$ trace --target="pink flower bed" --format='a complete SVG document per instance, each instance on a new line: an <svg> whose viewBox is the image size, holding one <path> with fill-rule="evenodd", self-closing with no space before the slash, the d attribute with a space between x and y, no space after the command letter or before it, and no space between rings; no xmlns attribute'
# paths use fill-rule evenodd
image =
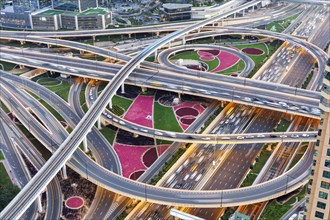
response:
<svg viewBox="0 0 330 220"><path fill-rule="evenodd" d="M78 209L82 207L83 207L84 203L84 201L82 197L77 196L73 196L69 198L65 201L66 208L67 207L71 209Z"/></svg>
<svg viewBox="0 0 330 220"><path fill-rule="evenodd" d="M245 48L241 50L243 51L243 52L249 55L260 55L264 54L264 51L260 49L256 48Z"/></svg>
<svg viewBox="0 0 330 220"><path fill-rule="evenodd" d="M239 57L231 53L225 51L213 50L201 50L197 52L200 57L201 60L206 61L211 61L217 58L219 62L218 66L212 70L210 71L213 72L219 72L226 69L231 67L236 64L239 60Z"/></svg>
<svg viewBox="0 0 330 220"><path fill-rule="evenodd" d="M135 123L141 125L152 128L153 126L152 118L153 112L153 105L154 97L152 96L144 96L140 95L134 100L133 104L132 104L124 117L125 119Z"/></svg>
<svg viewBox="0 0 330 220"><path fill-rule="evenodd" d="M201 103L191 102L184 102L172 107L176 115L176 117L182 129L185 130L189 127L191 123L193 123L198 116L205 110L203 106L201 106Z"/></svg>
<svg viewBox="0 0 330 220"><path fill-rule="evenodd" d="M221 51L221 52L217 57L219 61L220 61L218 66L211 71L212 72L219 72L228 68L229 68L234 65L239 61L239 57L238 57L235 55L225 51Z"/></svg>
<svg viewBox="0 0 330 220"><path fill-rule="evenodd" d="M142 159L142 157L147 150L151 149L151 147L147 146L132 146L120 144L116 143L115 145L114 143L114 148L117 153L121 163L122 167L123 176L128 177L134 172L138 170L145 170L147 167L143 164Z"/></svg>
<svg viewBox="0 0 330 220"><path fill-rule="evenodd" d="M169 145L160 145L158 146L157 147L157 151L159 157L161 155L168 149Z"/></svg>

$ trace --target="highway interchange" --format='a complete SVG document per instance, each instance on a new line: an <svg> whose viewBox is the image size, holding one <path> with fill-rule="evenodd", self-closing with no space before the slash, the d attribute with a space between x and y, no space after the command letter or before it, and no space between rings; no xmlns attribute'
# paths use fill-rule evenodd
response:
<svg viewBox="0 0 330 220"><path fill-rule="evenodd" d="M297 177L297 179L289 181L287 185L282 183L287 182L287 177L283 175L269 182L250 187L244 190L235 189L233 190L222 190L211 192L191 191L188 196L184 191L173 190L158 188L126 180L103 169L99 169L96 163L88 164L88 166L95 167L100 173L90 173L88 177L97 184L107 189L112 190L121 194L137 198L145 198L145 200L165 204L179 204L187 206L210 207L219 207L217 206L226 207L241 204L252 203L258 201L264 201L265 198L269 199L284 194L284 186L285 188L285 193L293 190L300 186L308 175L308 170L311 154L308 150L304 158L295 169L289 170L287 175ZM65 136L55 138L56 142L60 143L64 142L54 154L54 155L41 170L44 171L48 169L53 172L46 172L49 177L39 180L41 184L37 186L33 186L33 181L39 182L36 179L41 177L41 171L28 184L19 195L23 192L29 194L28 187L38 187L38 191L42 190L59 170L62 166L55 164L49 164L53 160L60 164L66 161L75 150L77 146L81 143L86 134L86 131L90 131L97 119L102 114L103 110L108 103L113 94L117 91L126 78L143 59L152 53L157 48L171 41L173 37L178 37L182 34L210 23L219 19L225 14L207 21L198 23L192 27L186 28L178 32L170 34L144 49L141 53L126 63L126 64L112 79L107 78L110 82L104 91L98 98L94 104L92 109L84 116L82 121L76 120L77 125L73 132L69 135L69 139L65 139ZM253 134L246 134L246 137L242 139L238 139L238 135L206 135L208 136L189 134L182 134L181 141L185 142L189 138L189 142L204 143L246 143L250 140L255 143L258 138L258 134L264 140L260 141L263 143L267 142L267 134L270 142L281 141L290 141L315 140L315 134L313 132L306 137L307 132L299 133L294 133L282 134L282 137L270 137L270 133L257 134ZM289 38L287 34L285 39L289 42L305 48L308 51L318 60L320 65L318 77L317 76L314 81L316 85L322 80L324 69L322 69L327 59L327 55L323 51L312 45L297 38ZM114 120L115 116L111 115L112 123L121 128L141 134L147 135L150 133L158 138L163 138L166 131L143 132L143 130L137 131L135 128L139 126L120 119ZM283 91L283 87L286 90L283 95L287 95L287 93L294 94L295 98L300 94L303 100L307 100L302 96L310 95L309 100L313 100L314 105L304 103L303 105L315 106L312 108L317 108L317 101L318 97L317 93L288 87L284 87L278 84L276 89ZM207 36L211 36L215 34L224 34L235 33L252 34L250 33L260 34L253 30L236 28L232 29L228 28L220 31L202 32L196 34L196 38ZM29 58L15 60L15 62L21 62L22 64L37 67L45 67L40 65L50 61L44 57L40 57L38 61L29 61L30 55L33 57L32 53L25 53L29 54ZM268 84L247 80L238 79L233 78L234 82L230 79L230 83L240 83L246 86L273 86L272 84ZM69 65L64 58L62 64L59 63L63 59L59 57L58 62L59 65L50 68L50 70L68 73L77 72L77 70L71 72L66 70ZM215 92L219 95L212 94L223 100L259 106L258 103L252 103L248 101L242 102L237 101L242 97L236 94L239 98L235 99L234 94L229 94L230 98L219 97L220 92ZM18 79L3 72L0 77L15 81L18 83L23 80ZM165 139L180 141L179 134L175 134L167 132L168 135ZM201 87L200 91L189 91L190 89L186 87L181 87L181 91L185 89L185 93L197 94L202 92L205 87ZM30 201L25 203L23 207L28 207L28 204L35 199L32 199L30 194L20 201L16 200L16 202ZM72 120L73 115L72 110L65 111L60 106L59 110L63 111L63 115L68 114L68 121ZM38 131L39 124L33 124L33 132L39 133L39 138L43 139L42 135L45 131ZM266 31L260 35L282 38L285 35L275 34ZM54 124L45 127L53 132L60 132L57 126L54 119ZM77 172L84 176L84 165L80 165L80 171L78 165L70 165L76 168ZM250 194L257 189L264 192L270 189L261 199L258 194ZM12 105L19 105L16 101L14 97L3 97ZM24 124L24 118L29 118L20 112L14 112ZM8 55L1 55L4 60L13 60L16 56ZM10 215L18 217L23 211L18 209L17 212L11 212ZM219 140L219 137L233 137L234 141L231 142L227 139ZM114 167L107 167L98 160L99 164L110 170L116 171ZM92 47L80 48L91 52L96 50ZM26 122L26 126L29 126L36 121L31 119ZM28 85L29 81L24 83L20 86L26 86L26 89L32 89ZM51 146L51 140L44 140L45 145ZM5 89L15 91L14 87L8 85ZM105 182L99 178L103 176L109 176ZM45 111L41 109L39 114L38 112L38 117L44 117L42 111ZM12 39L11 34L0 37ZM173 71L172 67L166 67L165 71ZM24 36L24 41L28 41L31 39L28 36ZM228 80L224 77L218 77L219 81L224 80ZM43 99L47 100L47 95L40 95ZM77 140L75 138L75 133L80 133ZM308 113L304 113L300 112L301 115L311 115ZM287 112L297 113L297 111L292 111L284 110ZM174 87L174 91L180 91L180 89ZM116 181L120 182L122 186L117 185ZM297 140L297 136L305 138ZM40 88L35 90L40 92L42 89ZM34 41L39 41L39 39L32 39ZM116 154L110 151L110 155ZM74 70L73 66L68 69ZM21 93L16 90L15 94ZM94 78L92 75L87 78ZM105 147L109 150L112 147ZM189 34L186 39L190 39ZM64 46L69 46L66 42ZM78 70L80 75L82 70ZM150 86L144 84L140 86ZM278 111L279 107L270 109L277 109ZM188 198L189 203L185 202ZM196 86L191 86L190 88L194 88ZM125 190L122 190L126 187L129 187ZM37 109L38 105L33 108ZM58 68L59 66L65 69ZM62 131L63 135L66 132ZM43 37L40 42L44 40ZM97 52L104 55L104 53ZM51 95L49 99L51 102ZM113 161L118 160L114 158ZM210 79L212 78L210 73Z"/></svg>

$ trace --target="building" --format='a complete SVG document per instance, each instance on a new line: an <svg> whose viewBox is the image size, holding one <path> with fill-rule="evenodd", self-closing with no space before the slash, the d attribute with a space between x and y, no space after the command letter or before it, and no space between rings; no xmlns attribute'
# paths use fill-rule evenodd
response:
<svg viewBox="0 0 330 220"><path fill-rule="evenodd" d="M54 2L54 9L69 11L74 11L81 12L85 10L90 8L94 8L98 7L98 1L96 0L53 0Z"/></svg>
<svg viewBox="0 0 330 220"><path fill-rule="evenodd" d="M36 13L32 13L31 18L32 25L32 29L37 30L57 30L62 29L79 30L83 30L104 29L112 23L112 16L111 12L105 9L101 8L93 8L80 12L57 10L51 9Z"/></svg>
<svg viewBox="0 0 330 220"><path fill-rule="evenodd" d="M171 21L180 20L184 20L191 19L191 15L192 11L191 12L192 6L191 4L178 4L170 3L168 4L163 4L163 6L164 16L165 20Z"/></svg>
<svg viewBox="0 0 330 220"><path fill-rule="evenodd" d="M318 137L316 143L312 169L309 183L308 188L306 204L306 214L305 218L308 220L311 219L315 220L322 219L330 219L330 115L329 117L330 111L330 59L329 57L326 68L327 74L323 81L323 84L321 92L321 99L319 107L323 110L319 127ZM328 53L330 58L330 47Z"/></svg>
<svg viewBox="0 0 330 220"><path fill-rule="evenodd" d="M23 13L29 11L34 11L39 10L46 7L51 7L52 5L52 0L13 0L13 8L15 13Z"/></svg>

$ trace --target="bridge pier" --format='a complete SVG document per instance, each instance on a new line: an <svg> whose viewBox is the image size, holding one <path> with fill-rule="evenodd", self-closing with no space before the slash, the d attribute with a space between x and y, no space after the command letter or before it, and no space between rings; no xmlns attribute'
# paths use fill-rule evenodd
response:
<svg viewBox="0 0 330 220"><path fill-rule="evenodd" d="M252 7L252 12L254 12L254 4Z"/></svg>
<svg viewBox="0 0 330 220"><path fill-rule="evenodd" d="M52 45L51 44L47 44L47 48L51 48Z"/></svg>
<svg viewBox="0 0 330 220"><path fill-rule="evenodd" d="M24 69L24 65L21 65L20 63L19 67L20 69Z"/></svg>
<svg viewBox="0 0 330 220"><path fill-rule="evenodd" d="M181 93L178 93L178 97L180 101L181 99Z"/></svg>
<svg viewBox="0 0 330 220"><path fill-rule="evenodd" d="M102 129L101 122L101 117L99 117L97 121L97 126L99 130Z"/></svg>
<svg viewBox="0 0 330 220"><path fill-rule="evenodd" d="M42 201L41 200L41 196L40 194L37 198L37 200L38 212L41 213L43 212Z"/></svg>
<svg viewBox="0 0 330 220"><path fill-rule="evenodd" d="M121 86L121 93L124 94L125 92L125 87L124 82Z"/></svg>
<svg viewBox="0 0 330 220"><path fill-rule="evenodd" d="M236 13L234 13L234 18L236 18Z"/></svg>
<svg viewBox="0 0 330 220"><path fill-rule="evenodd" d="M88 151L87 141L87 137L86 136L83 140L83 142L84 152L87 153Z"/></svg>
<svg viewBox="0 0 330 220"><path fill-rule="evenodd" d="M141 87L142 92L146 92L147 91L147 87Z"/></svg>
<svg viewBox="0 0 330 220"><path fill-rule="evenodd" d="M185 36L182 36L182 44L185 45L186 43Z"/></svg>
<svg viewBox="0 0 330 220"><path fill-rule="evenodd" d="M63 179L67 179L68 178L67 173L66 165L64 163L64 166L62 168L62 173Z"/></svg>
<svg viewBox="0 0 330 220"><path fill-rule="evenodd" d="M109 108L112 109L112 99L109 103Z"/></svg>
<svg viewBox="0 0 330 220"><path fill-rule="evenodd" d="M245 9L243 9L242 14L242 16L245 16Z"/></svg>
<svg viewBox="0 0 330 220"><path fill-rule="evenodd" d="M130 34L129 32L128 37L131 38L131 33Z"/></svg>
<svg viewBox="0 0 330 220"><path fill-rule="evenodd" d="M154 60L156 63L158 55L158 50L156 49L154 53Z"/></svg>
<svg viewBox="0 0 330 220"><path fill-rule="evenodd" d="M221 101L221 108L224 108L224 101Z"/></svg>
<svg viewBox="0 0 330 220"><path fill-rule="evenodd" d="M160 34L160 32L156 32L156 36L159 36Z"/></svg>
<svg viewBox="0 0 330 220"><path fill-rule="evenodd" d="M20 41L20 44L23 45L25 44L25 41Z"/></svg>

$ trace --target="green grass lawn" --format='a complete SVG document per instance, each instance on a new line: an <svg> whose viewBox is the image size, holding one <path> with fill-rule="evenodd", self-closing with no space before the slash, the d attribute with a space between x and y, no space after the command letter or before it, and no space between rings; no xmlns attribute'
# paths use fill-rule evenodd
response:
<svg viewBox="0 0 330 220"><path fill-rule="evenodd" d="M5 159L1 150L0 151L0 160L4 160Z"/></svg>
<svg viewBox="0 0 330 220"><path fill-rule="evenodd" d="M294 157L289 167L290 170L302 157L306 150L308 146L308 144L303 144L301 145L300 145L295 156Z"/></svg>
<svg viewBox="0 0 330 220"><path fill-rule="evenodd" d="M103 135L108 141L111 145L113 144L116 132L113 130L107 127L102 127L102 129L100 131Z"/></svg>
<svg viewBox="0 0 330 220"><path fill-rule="evenodd" d="M48 89L52 91L58 95L63 99L66 101L68 101L68 96L70 88L70 83L66 81L61 81L63 82L59 85L51 86L47 87ZM42 84L38 82L42 81L40 82L44 83L48 81L43 79L50 79L46 77L41 77L39 78L38 78L37 82L42 85ZM51 81L54 82L54 80Z"/></svg>
<svg viewBox="0 0 330 220"><path fill-rule="evenodd" d="M62 83L57 79L55 78L40 78L38 81L39 84L45 86L45 87L56 86Z"/></svg>
<svg viewBox="0 0 330 220"><path fill-rule="evenodd" d="M256 162L253 166L253 167L251 171L246 177L243 182L242 181L241 187L250 186L252 185L257 176L260 172L263 167L272 153L272 151L268 151L267 149L267 145L264 145L262 149L260 154L256 160Z"/></svg>
<svg viewBox="0 0 330 220"><path fill-rule="evenodd" d="M294 15L284 20L271 22L272 23L267 24L265 28L267 30L271 30L277 32L282 32L290 25L292 21L296 19L299 15L300 14L295 14L297 15Z"/></svg>
<svg viewBox="0 0 330 220"><path fill-rule="evenodd" d="M287 131L287 130L291 123L292 122L286 119L282 118L280 122L277 126L276 129L273 130L276 132L283 132Z"/></svg>
<svg viewBox="0 0 330 220"><path fill-rule="evenodd" d="M154 102L154 127L157 129L169 131L183 132L179 124L178 123L174 113L171 107L166 107L162 105L161 106L158 102Z"/></svg>
<svg viewBox="0 0 330 220"><path fill-rule="evenodd" d="M3 164L1 162L0 165L0 186L7 186L12 184L11 180Z"/></svg>
<svg viewBox="0 0 330 220"><path fill-rule="evenodd" d="M113 103L114 106L114 104L119 106L126 110L127 111L132 103L133 101L116 95L114 95L112 99Z"/></svg>
<svg viewBox="0 0 330 220"><path fill-rule="evenodd" d="M9 113L10 112L6 105L1 101L0 102L0 108L1 108L7 113Z"/></svg>
<svg viewBox="0 0 330 220"><path fill-rule="evenodd" d="M48 151L34 136L22 125L18 125L18 127L23 133L37 149L42 155L45 160L48 160L50 158L51 154L52 153Z"/></svg>
<svg viewBox="0 0 330 220"><path fill-rule="evenodd" d="M60 121L65 121L61 115L60 116L59 112L52 107L45 101L39 98L40 97L32 93L28 92L28 93L40 102L43 106L49 110L52 115L54 115L55 118Z"/></svg>
<svg viewBox="0 0 330 220"><path fill-rule="evenodd" d="M283 204L279 204L274 200L273 200L268 203L260 217L260 220L279 219L292 207L291 204L293 204L296 200L297 197L299 202L302 198L304 198L306 191L306 186L305 186L298 195L292 197L290 200Z"/></svg>
<svg viewBox="0 0 330 220"><path fill-rule="evenodd" d="M0 68L2 70L1 64L2 65L5 71L9 71L13 69L17 64L7 62L3 61L0 61L0 65L1 63Z"/></svg>

